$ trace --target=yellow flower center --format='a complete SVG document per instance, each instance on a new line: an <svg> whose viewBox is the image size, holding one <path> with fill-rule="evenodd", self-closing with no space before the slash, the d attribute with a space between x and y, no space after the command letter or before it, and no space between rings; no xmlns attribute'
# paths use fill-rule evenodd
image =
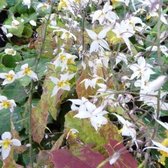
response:
<svg viewBox="0 0 168 168"><path fill-rule="evenodd" d="M66 60L66 56L64 55L60 55L60 60L62 61Z"/></svg>
<svg viewBox="0 0 168 168"><path fill-rule="evenodd" d="M80 3L80 0L75 0L75 3Z"/></svg>
<svg viewBox="0 0 168 168"><path fill-rule="evenodd" d="M67 60L67 64L75 64L74 60L72 58Z"/></svg>
<svg viewBox="0 0 168 168"><path fill-rule="evenodd" d="M3 108L7 109L11 107L11 103L7 100L4 100L2 103Z"/></svg>
<svg viewBox="0 0 168 168"><path fill-rule="evenodd" d="M67 7L67 3L66 0L60 0L59 4L58 5L58 10L62 10L60 9Z"/></svg>
<svg viewBox="0 0 168 168"><path fill-rule="evenodd" d="M159 161L162 165L165 165L165 161L168 156L168 153L163 151L159 151L161 155ZM165 138L161 144L166 147L168 147L168 138L166 138L166 140Z"/></svg>
<svg viewBox="0 0 168 168"><path fill-rule="evenodd" d="M24 75L30 75L32 71L31 68L28 67L24 69Z"/></svg>
<svg viewBox="0 0 168 168"><path fill-rule="evenodd" d="M63 87L70 84L69 83L68 81L59 81L57 85L58 85L58 87L62 88Z"/></svg>
<svg viewBox="0 0 168 168"><path fill-rule="evenodd" d="M9 139L5 139L7 140L3 140L2 145L4 149L8 149L11 144L11 140Z"/></svg>
<svg viewBox="0 0 168 168"><path fill-rule="evenodd" d="M9 74L5 75L5 76L8 81L12 81L14 77L14 75L12 74Z"/></svg>

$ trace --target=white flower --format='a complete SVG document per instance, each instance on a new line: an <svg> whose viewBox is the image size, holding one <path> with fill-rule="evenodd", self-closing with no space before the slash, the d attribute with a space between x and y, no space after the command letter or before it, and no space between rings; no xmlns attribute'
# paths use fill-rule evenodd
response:
<svg viewBox="0 0 168 168"><path fill-rule="evenodd" d="M95 88L97 83L97 80L100 79L101 79L101 78L97 76L97 77L92 78L94 79L85 79L80 82L83 83L84 83L85 89L88 89L88 87Z"/></svg>
<svg viewBox="0 0 168 168"><path fill-rule="evenodd" d="M147 79L142 78L141 80L136 80L134 84L136 86L134 87L138 87L142 88L140 90L140 94L148 94L155 93L153 92L160 90L158 89L162 89L161 88L168 79L168 76L162 75L160 76L154 80L149 82L149 80Z"/></svg>
<svg viewBox="0 0 168 168"><path fill-rule="evenodd" d="M61 71L67 70L68 69L68 65L74 65L75 63L75 59L78 57L76 55L72 55L68 53L67 53L62 50L62 52L57 56L55 61L50 64L56 65L55 66L55 68L60 67L61 67Z"/></svg>
<svg viewBox="0 0 168 168"><path fill-rule="evenodd" d="M151 95L146 94L146 89L145 91L143 90L141 91L140 92L140 100L142 101L149 106L150 106L154 107L155 111L157 109L158 99L157 100L158 91L154 92L150 92ZM161 97L160 104L160 109L164 110L168 110L168 103L164 102L165 101L161 99L165 97L164 96L168 95L167 94L166 92L161 92L160 97Z"/></svg>
<svg viewBox="0 0 168 168"><path fill-rule="evenodd" d="M20 22L18 20L14 19L13 19L11 23L11 25L4 25L5 28L10 29L17 29L20 24Z"/></svg>
<svg viewBox="0 0 168 168"><path fill-rule="evenodd" d="M104 22L109 21L112 23L113 23L118 19L120 18L115 14L117 13L112 12L112 6L108 3L110 2L106 2L102 10L98 10L94 12L91 16L92 16L92 23L96 21L97 19L102 26L104 23Z"/></svg>
<svg viewBox="0 0 168 168"><path fill-rule="evenodd" d="M8 101L7 97L3 96L0 96L0 110L5 109L9 109L11 113L12 112L14 111L14 107L16 107L15 101L13 99L9 100Z"/></svg>
<svg viewBox="0 0 168 168"><path fill-rule="evenodd" d="M9 84L13 82L14 82L15 78L16 80L16 75L14 71L12 70L7 73L0 73L0 78L5 80L3 81L2 85L4 85Z"/></svg>
<svg viewBox="0 0 168 168"><path fill-rule="evenodd" d="M120 2L125 3L126 7L127 5L128 7L130 0L114 0L115 3L116 2ZM112 1L113 1L113 0L112 0Z"/></svg>
<svg viewBox="0 0 168 168"><path fill-rule="evenodd" d="M103 29L100 33L99 31L99 34L96 34L94 31L86 29L87 32L89 36L93 41L90 46L90 53L94 52L98 52L99 51L104 50L104 48L107 50L109 50L109 46L108 43L103 39L105 38L107 33L109 30L109 28L105 28L107 29Z"/></svg>
<svg viewBox="0 0 168 168"><path fill-rule="evenodd" d="M76 129L73 128L69 130L67 134L66 139L68 139L70 135L75 135L75 134L80 132Z"/></svg>
<svg viewBox="0 0 168 168"><path fill-rule="evenodd" d="M32 26L36 26L37 25L35 21L34 20L30 20L29 22Z"/></svg>
<svg viewBox="0 0 168 168"><path fill-rule="evenodd" d="M168 48L164 45L160 45L160 49L163 54L167 57L168 57ZM147 47L146 50L147 51L156 51L154 52L158 51L158 47L156 46L149 46L151 47Z"/></svg>
<svg viewBox="0 0 168 168"><path fill-rule="evenodd" d="M89 101L89 100L83 97L80 101L80 99L70 99L70 101L72 101L73 105L72 103L71 109L76 111L77 109L78 111L78 115L77 113L74 117L78 118L83 119L89 118L92 126L94 127L96 131L99 130L97 129L103 125L107 124L108 120L102 115L104 115L108 113L107 111L103 110L104 108L104 106L102 106L96 107L96 105L90 102Z"/></svg>
<svg viewBox="0 0 168 168"><path fill-rule="evenodd" d="M145 149L156 149L160 151L160 150L165 152L168 153L168 147L167 147L163 145L161 143L154 141L153 139L152 142L155 146L146 147ZM156 147L155 146L156 146Z"/></svg>
<svg viewBox="0 0 168 168"><path fill-rule="evenodd" d="M116 64L120 63L122 61L127 65L128 64L127 57L124 53L118 53L117 57L116 58Z"/></svg>
<svg viewBox="0 0 168 168"><path fill-rule="evenodd" d="M22 4L27 6L28 8L29 9L31 5L31 0L23 0Z"/></svg>
<svg viewBox="0 0 168 168"><path fill-rule="evenodd" d="M168 123L167 122L163 122L159 120L155 119L156 121L166 129L168 130Z"/></svg>
<svg viewBox="0 0 168 168"><path fill-rule="evenodd" d="M35 81L38 80L37 74L31 70L31 68L27 65L29 64L25 64L21 66L21 70L16 74L17 78L21 78L25 76L28 76Z"/></svg>
<svg viewBox="0 0 168 168"><path fill-rule="evenodd" d="M58 32L62 32L62 34L60 38L67 41L69 39L73 39L75 42L77 40L76 36L69 31L65 29L55 26L53 26L51 25L50 27L56 30L53 31L53 33Z"/></svg>
<svg viewBox="0 0 168 168"><path fill-rule="evenodd" d="M10 132L4 132L1 136L0 144L1 148L2 159L4 160L9 156L11 149L12 146L21 146L21 144L20 140L16 139L12 139L12 136Z"/></svg>
<svg viewBox="0 0 168 168"><path fill-rule="evenodd" d="M154 80L148 83L145 89L146 89L147 93L148 93L159 90L164 84L168 79L168 76L162 75L160 76Z"/></svg>
<svg viewBox="0 0 168 168"><path fill-rule="evenodd" d="M41 3L41 2L37 4L39 5L36 6L36 10L37 12L41 11L45 11L50 9L51 6L47 3L43 3L45 2Z"/></svg>
<svg viewBox="0 0 168 168"><path fill-rule="evenodd" d="M122 130L121 128L122 136L128 136L132 137L132 141L136 143L136 134L135 125L131 123L127 120L126 120L121 116L114 113L112 114L115 115L118 119L123 125Z"/></svg>
<svg viewBox="0 0 168 168"><path fill-rule="evenodd" d="M19 21L14 19L12 22L12 27L18 28L17 27L19 26L20 22Z"/></svg>
<svg viewBox="0 0 168 168"><path fill-rule="evenodd" d="M69 81L73 78L75 74L71 74L68 73L64 74L59 75L61 76L60 79L53 77L49 77L51 81L55 84L55 86L52 93L51 97L56 95L57 93L60 89L68 91L70 91L70 83Z"/></svg>
<svg viewBox="0 0 168 168"><path fill-rule="evenodd" d="M121 23L116 23L114 29L111 30L116 34L117 38L119 38L123 39L127 46L130 51L131 51L131 47L130 43L129 38L133 36L135 33L133 25L131 25L129 20L125 20L121 21Z"/></svg>
<svg viewBox="0 0 168 168"><path fill-rule="evenodd" d="M6 37L9 38L13 37L13 34L12 33L8 33L7 32Z"/></svg>
<svg viewBox="0 0 168 168"><path fill-rule="evenodd" d="M143 57L139 57L137 61L137 64L133 64L128 67L133 71L132 77L131 75L131 79L137 78L141 78L140 77L144 79L149 80L151 74L154 74L154 72L151 68L153 67L151 65L146 63L145 59Z"/></svg>
<svg viewBox="0 0 168 168"><path fill-rule="evenodd" d="M5 54L15 56L16 55L16 51L12 48L7 48L4 50Z"/></svg>
<svg viewBox="0 0 168 168"><path fill-rule="evenodd" d="M110 165L113 165L119 158L121 154L118 152L116 152L111 156L109 161Z"/></svg>

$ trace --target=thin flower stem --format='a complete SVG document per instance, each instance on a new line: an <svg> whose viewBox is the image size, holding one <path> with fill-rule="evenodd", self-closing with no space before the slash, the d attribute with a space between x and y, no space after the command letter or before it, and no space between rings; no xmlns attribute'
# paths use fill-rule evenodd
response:
<svg viewBox="0 0 168 168"><path fill-rule="evenodd" d="M163 64L161 58L160 42L160 36L161 22L160 18L161 18L162 0L160 0L159 3L158 15L159 15L158 19L157 28L157 52L158 62L160 66L161 71L162 70L162 66ZM156 119L159 119L160 111L160 92L161 94L160 89L157 96L157 104ZM145 159L143 163L144 167L148 167L148 162L150 155L150 148L146 153L145 155ZM152 135L151 139L152 140L155 138L157 132L158 126L158 124L159 123L155 122L154 127L154 131ZM149 146L153 145L152 144L152 142L153 141L150 141L148 145Z"/></svg>
<svg viewBox="0 0 168 168"><path fill-rule="evenodd" d="M34 88L34 83L35 82L31 81L29 93L28 102L27 100L28 105L27 109L29 114L29 142L30 146L29 150L30 166L31 168L35 167L33 165L33 155L32 140L32 123L31 119L32 113L32 100ZM35 59L35 71L37 74L37 68L41 57L45 46L45 43L47 31L48 23L50 19L51 14L53 7L53 3L51 3L51 9L47 19L43 30L42 31L42 42L39 53Z"/></svg>
<svg viewBox="0 0 168 168"><path fill-rule="evenodd" d="M30 164L31 168L33 168L33 156L32 141L32 124L31 120L32 110L32 101L33 87L33 82L31 82L30 91L28 101L28 105L27 109L29 114L29 142L30 146L29 151Z"/></svg>

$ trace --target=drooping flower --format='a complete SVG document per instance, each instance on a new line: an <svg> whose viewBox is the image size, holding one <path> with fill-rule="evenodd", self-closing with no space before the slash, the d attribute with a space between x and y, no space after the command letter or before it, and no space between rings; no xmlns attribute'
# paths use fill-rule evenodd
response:
<svg viewBox="0 0 168 168"><path fill-rule="evenodd" d="M2 159L4 160L9 156L11 149L12 146L21 146L21 144L20 140L16 139L12 139L12 136L10 132L4 132L1 136L0 145L1 149Z"/></svg>
<svg viewBox="0 0 168 168"><path fill-rule="evenodd" d="M162 165L165 165L166 158L168 158L168 138L167 138L163 140L162 143L157 142L153 140L152 141L152 142L154 146L150 146L145 148L146 149L155 149L159 151L161 155L159 161Z"/></svg>
<svg viewBox="0 0 168 168"><path fill-rule="evenodd" d="M5 80L3 81L2 85L4 85L9 84L13 82L14 82L15 78L16 80L16 75L14 71L12 70L11 70L7 73L0 73L0 78Z"/></svg>
<svg viewBox="0 0 168 168"><path fill-rule="evenodd" d="M37 74L34 72L32 70L29 66L28 64L25 64L21 66L21 70L16 74L17 78L21 78L25 76L28 76L35 81L38 80Z"/></svg>
<svg viewBox="0 0 168 168"><path fill-rule="evenodd" d="M55 84L51 97L56 95L60 89L68 91L70 91L70 83L69 81L73 78L75 74L71 74L67 73L66 74L62 74L60 75L60 79L59 79L55 77L51 77L53 76L49 77L51 81Z"/></svg>
<svg viewBox="0 0 168 168"><path fill-rule="evenodd" d="M90 53L95 52L97 52L105 49L108 50L109 50L109 46L108 43L103 39L105 38L107 33L109 30L109 28L107 28L103 29L100 33L99 31L99 34L96 34L94 31L86 29L87 32L89 36L93 41L90 46Z"/></svg>
<svg viewBox="0 0 168 168"><path fill-rule="evenodd" d="M74 117L82 119L88 119L86 118L90 119L91 125L95 128L96 132L100 126L101 127L103 125L107 124L108 121L103 115L107 114L108 112L104 110L104 106L102 106L96 107L96 105L92 103L87 99L83 97L81 98L83 99L70 99L71 102L72 100L72 104L71 109L75 111L78 111L78 115L77 113Z"/></svg>
<svg viewBox="0 0 168 168"><path fill-rule="evenodd" d="M119 122L121 122L123 125L122 129L120 131L122 134L122 136L128 136L132 138L132 142L136 142L135 143L137 146L136 138L136 134L135 125L130 122L127 120L126 120L121 116L117 114L113 113L113 115L114 115L118 118Z"/></svg>
<svg viewBox="0 0 168 168"><path fill-rule="evenodd" d="M0 110L5 109L9 109L11 113L12 112L14 111L14 107L16 107L15 101L13 99L9 100L8 101L7 97L3 96L0 96Z"/></svg>

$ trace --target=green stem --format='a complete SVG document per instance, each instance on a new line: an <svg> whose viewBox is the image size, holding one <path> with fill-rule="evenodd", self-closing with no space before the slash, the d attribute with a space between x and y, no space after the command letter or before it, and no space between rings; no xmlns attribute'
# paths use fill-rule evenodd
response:
<svg viewBox="0 0 168 168"><path fill-rule="evenodd" d="M30 146L29 150L30 166L31 168L35 167L33 165L33 155L32 140L32 123L31 119L32 113L32 100L34 87L34 83L35 82L31 81L30 90L28 100L28 105L27 109L29 114L29 142ZM51 14L53 6L53 4L51 4L51 9L49 15L47 19L43 30L42 31L42 42L39 53L35 59L35 71L37 74L37 68L41 57L45 46L45 42L47 30L48 23L50 19Z"/></svg>

